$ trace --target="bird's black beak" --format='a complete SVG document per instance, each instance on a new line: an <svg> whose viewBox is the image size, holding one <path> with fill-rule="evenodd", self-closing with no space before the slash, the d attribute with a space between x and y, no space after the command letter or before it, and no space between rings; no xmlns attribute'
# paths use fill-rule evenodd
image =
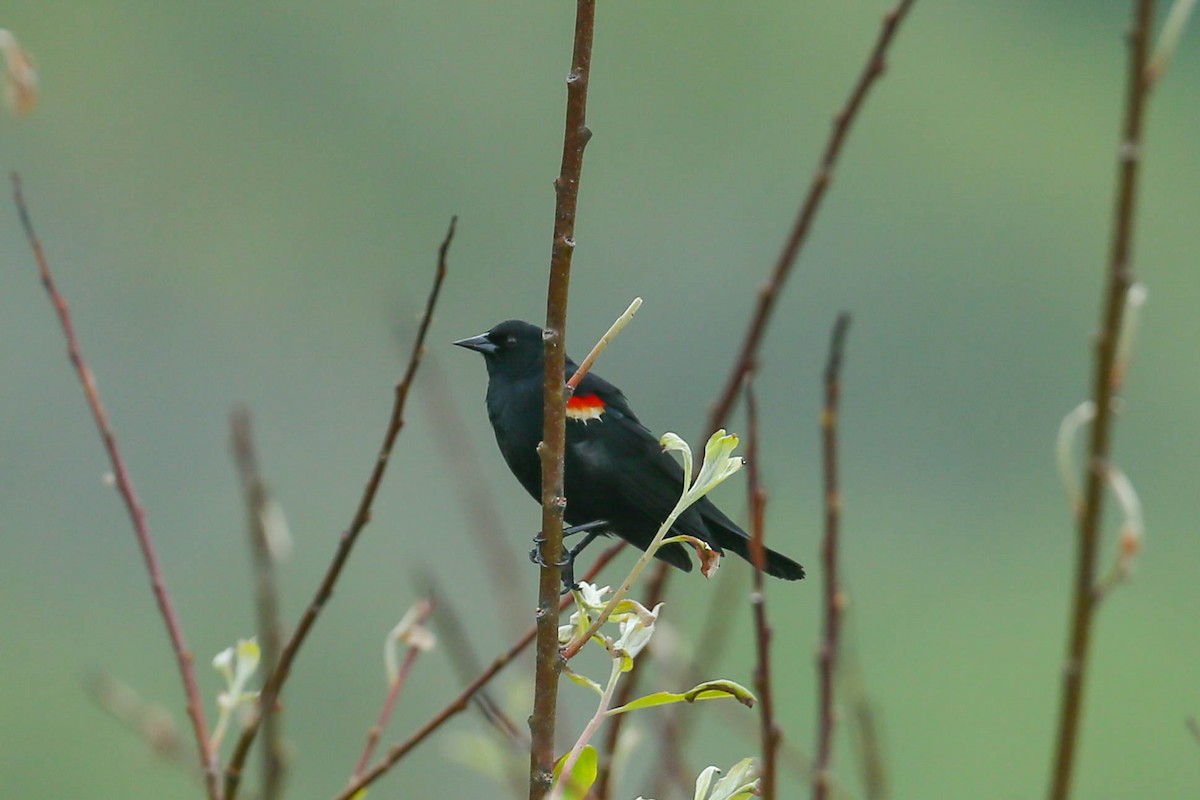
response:
<svg viewBox="0 0 1200 800"><path fill-rule="evenodd" d="M481 334L476 336L455 341L452 344L487 355L493 353L497 350L496 344L490 340L486 334Z"/></svg>

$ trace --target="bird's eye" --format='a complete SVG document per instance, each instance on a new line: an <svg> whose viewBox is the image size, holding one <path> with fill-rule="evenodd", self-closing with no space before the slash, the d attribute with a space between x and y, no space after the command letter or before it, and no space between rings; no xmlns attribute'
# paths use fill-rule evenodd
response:
<svg viewBox="0 0 1200 800"><path fill-rule="evenodd" d="M517 341L515 336L509 335L505 340L505 346L511 347L515 346Z"/></svg>

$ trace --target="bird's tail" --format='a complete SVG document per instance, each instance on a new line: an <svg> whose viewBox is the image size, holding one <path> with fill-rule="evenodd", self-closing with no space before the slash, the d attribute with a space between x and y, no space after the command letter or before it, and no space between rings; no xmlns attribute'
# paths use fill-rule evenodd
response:
<svg viewBox="0 0 1200 800"><path fill-rule="evenodd" d="M803 579L806 575L803 566L790 558L776 551L767 548L765 552L766 560L764 571L769 575L778 578L791 581ZM750 563L754 564L750 539L739 536L723 536L719 542L722 547L735 553Z"/></svg>
<svg viewBox="0 0 1200 800"><path fill-rule="evenodd" d="M718 545L723 549L730 550L752 564L754 563L751 547L751 541L747 534L705 498L700 501L698 509L707 528L714 536ZM799 563L780 553L767 548L765 553L766 559L764 571L774 577L791 581L803 579L805 575L804 568Z"/></svg>

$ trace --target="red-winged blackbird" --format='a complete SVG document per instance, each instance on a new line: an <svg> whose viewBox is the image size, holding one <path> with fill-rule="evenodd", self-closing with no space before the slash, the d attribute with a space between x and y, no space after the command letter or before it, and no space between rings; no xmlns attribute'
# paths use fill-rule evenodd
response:
<svg viewBox="0 0 1200 800"><path fill-rule="evenodd" d="M585 375L567 404L564 488L566 498L565 521L588 533L585 542L570 552L569 560L599 533L615 534L644 551L682 494L684 477L681 465L662 448L657 438L639 421L618 388L591 372ZM500 323L486 333L453 343L483 354L489 378L486 405L500 451L519 482L536 499L540 500L541 468L536 448L543 435L543 378L544 346L541 328L516 319ZM705 496L684 512L672 528L671 535L688 534L704 541L719 552L728 549L749 561L749 537ZM788 580L804 578L802 565L768 548L765 573ZM691 558L683 544L673 543L658 549L656 556L685 571L692 570ZM566 379L573 375L578 366L567 358Z"/></svg>

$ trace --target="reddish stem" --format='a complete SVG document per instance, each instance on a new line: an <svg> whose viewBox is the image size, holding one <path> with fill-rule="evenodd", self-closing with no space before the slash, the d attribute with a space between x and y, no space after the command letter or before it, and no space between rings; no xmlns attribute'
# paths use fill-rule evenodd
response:
<svg viewBox="0 0 1200 800"><path fill-rule="evenodd" d="M767 282L758 292L756 308L743 339L736 361L717 400L710 410L707 425L708 434L721 427L731 411L746 375L753 369L761 342L779 297L810 231L813 220L832 181L835 167L851 127L858 115L871 88L885 71L886 55L900 24L909 12L915 0L900 0L895 7L884 16L882 28L868 59L845 105L834 117L832 129L819 165L813 176L806 196Z"/></svg>
<svg viewBox="0 0 1200 800"><path fill-rule="evenodd" d="M595 0L577 0L572 64L568 77L564 136L560 173L555 182L556 200L547 299L544 370L543 437L539 446L542 514L540 554L542 558L536 616L537 637L533 710L529 720L531 737L529 783L529 800L541 800L552 785L558 681L562 663L559 655L558 628L559 587L561 582L562 530L566 501L564 494L565 410L568 392L565 382L565 344L571 266L575 243L575 222L584 151L591 134L586 124L586 109L595 21Z"/></svg>
<svg viewBox="0 0 1200 800"><path fill-rule="evenodd" d="M215 754L209 747L207 726L195 673L192 654L189 650L160 566L147 524L145 512L137 496L97 389L92 371L83 357L73 326L66 299L58 290L23 196L20 177L14 171L11 175L16 208L39 270L39 277L54 306L67 342L69 358L76 371L111 465L117 488L124 502L150 579L151 587L170 639L187 700L186 710L191 721L208 795L212 800L220 799L219 770Z"/></svg>
<svg viewBox="0 0 1200 800"><path fill-rule="evenodd" d="M394 710L397 701L414 663L423 650L415 645L406 649L405 656L394 679L390 681L389 690L376 722L369 730L366 744L354 769L350 780L351 784L360 779ZM432 597L421 603L420 611L414 621L416 625L424 625L435 607Z"/></svg>
<svg viewBox="0 0 1200 800"><path fill-rule="evenodd" d="M630 714L620 714L610 719L602 749L597 779L591 795L598 800L608 800L611 796L613 775L612 770L612 759L617 747L624 721ZM653 649L646 649L639 657L637 669L626 674L612 707L620 707L628 704L634 699L641 676L645 673L646 661L653 656ZM657 570L647 584L646 607L653 608L662 601L667 570ZM664 562L663 567L670 566Z"/></svg>
<svg viewBox="0 0 1200 800"><path fill-rule="evenodd" d="M1118 387L1114 383L1117 350L1128 290L1133 281L1131 260L1138 173L1141 157L1143 119L1151 83L1146 71L1154 12L1154 0L1134 0L1130 36L1125 110L1121 141L1118 148L1118 176L1104 302L1099 332L1096 337L1092 395L1095 411L1088 449L1084 503L1078 518L1077 556L1067 657L1064 666L1059 722L1049 793L1050 800L1065 800L1069 795L1080 724L1093 618L1096 605L1096 573L1104 492L1107 481L1114 399Z"/></svg>
<svg viewBox="0 0 1200 800"><path fill-rule="evenodd" d="M340 537L337 550L312 600L280 655L279 664L264 683L259 700L259 713L247 722L236 744L225 774L225 800L234 800L238 790L245 761L264 717L274 713L280 692L290 673L291 665L320 613L329 599L360 533L370 520L373 502L389 462L394 444L404 424L404 411L408 395L425 350L424 343L447 269L446 256L455 231L456 218L453 218L439 250L437 270L406 371L395 387L394 403L385 436L370 476L350 526Z"/></svg>
<svg viewBox="0 0 1200 800"><path fill-rule="evenodd" d="M265 521L270 502L269 493L260 472L253 438L249 412L239 408L231 417L232 447L245 499L253 574L258 637L261 648L263 673L269 675L277 665L283 637L278 584L275 567L276 559L272 553ZM286 752L280 715L276 712L264 720L265 745L263 749L262 800L277 800L282 794L286 768Z"/></svg>
<svg viewBox="0 0 1200 800"><path fill-rule="evenodd" d="M822 550L823 574L823 638L818 655L819 699L817 746L813 764L813 800L826 800L831 784L830 774L834 733L836 725L835 682L844 601L838 573L838 556L841 504L838 470L838 407L840 395L840 373L850 318L849 314L841 313L833 326L824 378L825 399L821 422L824 485L825 519Z"/></svg>
<svg viewBox="0 0 1200 800"><path fill-rule="evenodd" d="M762 777L762 797L772 800L777 797L777 757L781 732L775 720L770 657L772 629L767 619L763 570L766 564L765 529L765 512L767 494L761 483L759 448L759 421L757 400L753 386L753 370L746 376L745 391L747 422L748 499L751 523L751 536L750 551L755 568L753 589L751 599L755 630L757 664L754 673L754 681L760 703L760 735L763 758Z"/></svg>
<svg viewBox="0 0 1200 800"><path fill-rule="evenodd" d="M337 795L334 800L352 800L357 792L368 787L385 774L397 763L449 720L466 709L473 696L530 644L534 641L537 631L536 625L529 628L515 644L495 659L490 666L466 687L446 706L403 742L392 747L380 762L362 775L360 779ZM582 580L592 581L607 564L626 546L624 542L618 542L599 556ZM560 599L558 606L560 613L574 599L569 595Z"/></svg>

